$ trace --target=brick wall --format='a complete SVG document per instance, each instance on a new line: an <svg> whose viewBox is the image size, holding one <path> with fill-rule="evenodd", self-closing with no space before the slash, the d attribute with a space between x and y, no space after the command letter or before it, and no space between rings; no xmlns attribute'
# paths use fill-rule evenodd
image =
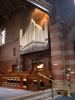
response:
<svg viewBox="0 0 75 100"><path fill-rule="evenodd" d="M0 61L3 61L15 59L19 58L19 44L18 43L20 42L16 41L12 41L14 42L11 42L2 46L0 52L1 50L1 56L0 54L1 58ZM13 48L16 48L16 55L14 57L13 52Z"/></svg>

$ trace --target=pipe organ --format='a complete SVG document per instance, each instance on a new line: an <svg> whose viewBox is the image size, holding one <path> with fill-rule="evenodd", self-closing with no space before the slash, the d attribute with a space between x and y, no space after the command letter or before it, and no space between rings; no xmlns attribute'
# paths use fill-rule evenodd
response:
<svg viewBox="0 0 75 100"><path fill-rule="evenodd" d="M35 22L32 18L27 29L24 34L23 36L23 31L24 30L20 29L20 53L26 53L36 51L41 50L45 48L48 48L48 23L46 19L44 21L44 29L43 29L37 24Z"/></svg>

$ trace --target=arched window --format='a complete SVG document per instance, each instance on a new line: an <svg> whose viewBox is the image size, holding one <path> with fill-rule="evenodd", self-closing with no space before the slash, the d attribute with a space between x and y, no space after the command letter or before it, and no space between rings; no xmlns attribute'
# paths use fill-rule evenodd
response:
<svg viewBox="0 0 75 100"><path fill-rule="evenodd" d="M6 28L4 28L1 33L1 37L2 35L1 40L1 44L5 44L6 32Z"/></svg>

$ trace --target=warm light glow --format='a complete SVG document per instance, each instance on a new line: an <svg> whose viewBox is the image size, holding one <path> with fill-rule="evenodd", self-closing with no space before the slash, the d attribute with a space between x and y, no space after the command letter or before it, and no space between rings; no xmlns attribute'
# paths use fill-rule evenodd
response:
<svg viewBox="0 0 75 100"><path fill-rule="evenodd" d="M70 72L73 74L74 74L74 72Z"/></svg>
<svg viewBox="0 0 75 100"><path fill-rule="evenodd" d="M36 67L38 68L43 68L43 64L41 64Z"/></svg>
<svg viewBox="0 0 75 100"><path fill-rule="evenodd" d="M38 20L42 20L39 22L40 21L35 22L40 25L39 26L43 28L44 22L46 20L44 19L49 20L49 15L44 12L43 12L40 10L36 8L35 8L33 12L32 13L32 17L33 19L35 15L36 18L39 14L41 16L43 13L43 18Z"/></svg>
<svg viewBox="0 0 75 100"><path fill-rule="evenodd" d="M39 14L41 11L39 9L35 8L31 14L32 18L35 16L35 13Z"/></svg>
<svg viewBox="0 0 75 100"><path fill-rule="evenodd" d="M36 8L35 7L35 12L39 12L40 10Z"/></svg>
<svg viewBox="0 0 75 100"><path fill-rule="evenodd" d="M56 65L58 64L53 64Z"/></svg>
<svg viewBox="0 0 75 100"><path fill-rule="evenodd" d="M39 24L43 29L44 22L45 20L49 20L49 16L46 14L44 14L44 16L41 20Z"/></svg>

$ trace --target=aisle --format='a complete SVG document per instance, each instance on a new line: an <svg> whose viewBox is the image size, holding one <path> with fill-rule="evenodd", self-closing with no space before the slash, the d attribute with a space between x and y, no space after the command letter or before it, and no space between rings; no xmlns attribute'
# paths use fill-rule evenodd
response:
<svg viewBox="0 0 75 100"><path fill-rule="evenodd" d="M0 100L4 100L4 99L13 97L18 96L29 94L34 92L35 91L30 91L19 89L12 89L8 88L0 87Z"/></svg>

